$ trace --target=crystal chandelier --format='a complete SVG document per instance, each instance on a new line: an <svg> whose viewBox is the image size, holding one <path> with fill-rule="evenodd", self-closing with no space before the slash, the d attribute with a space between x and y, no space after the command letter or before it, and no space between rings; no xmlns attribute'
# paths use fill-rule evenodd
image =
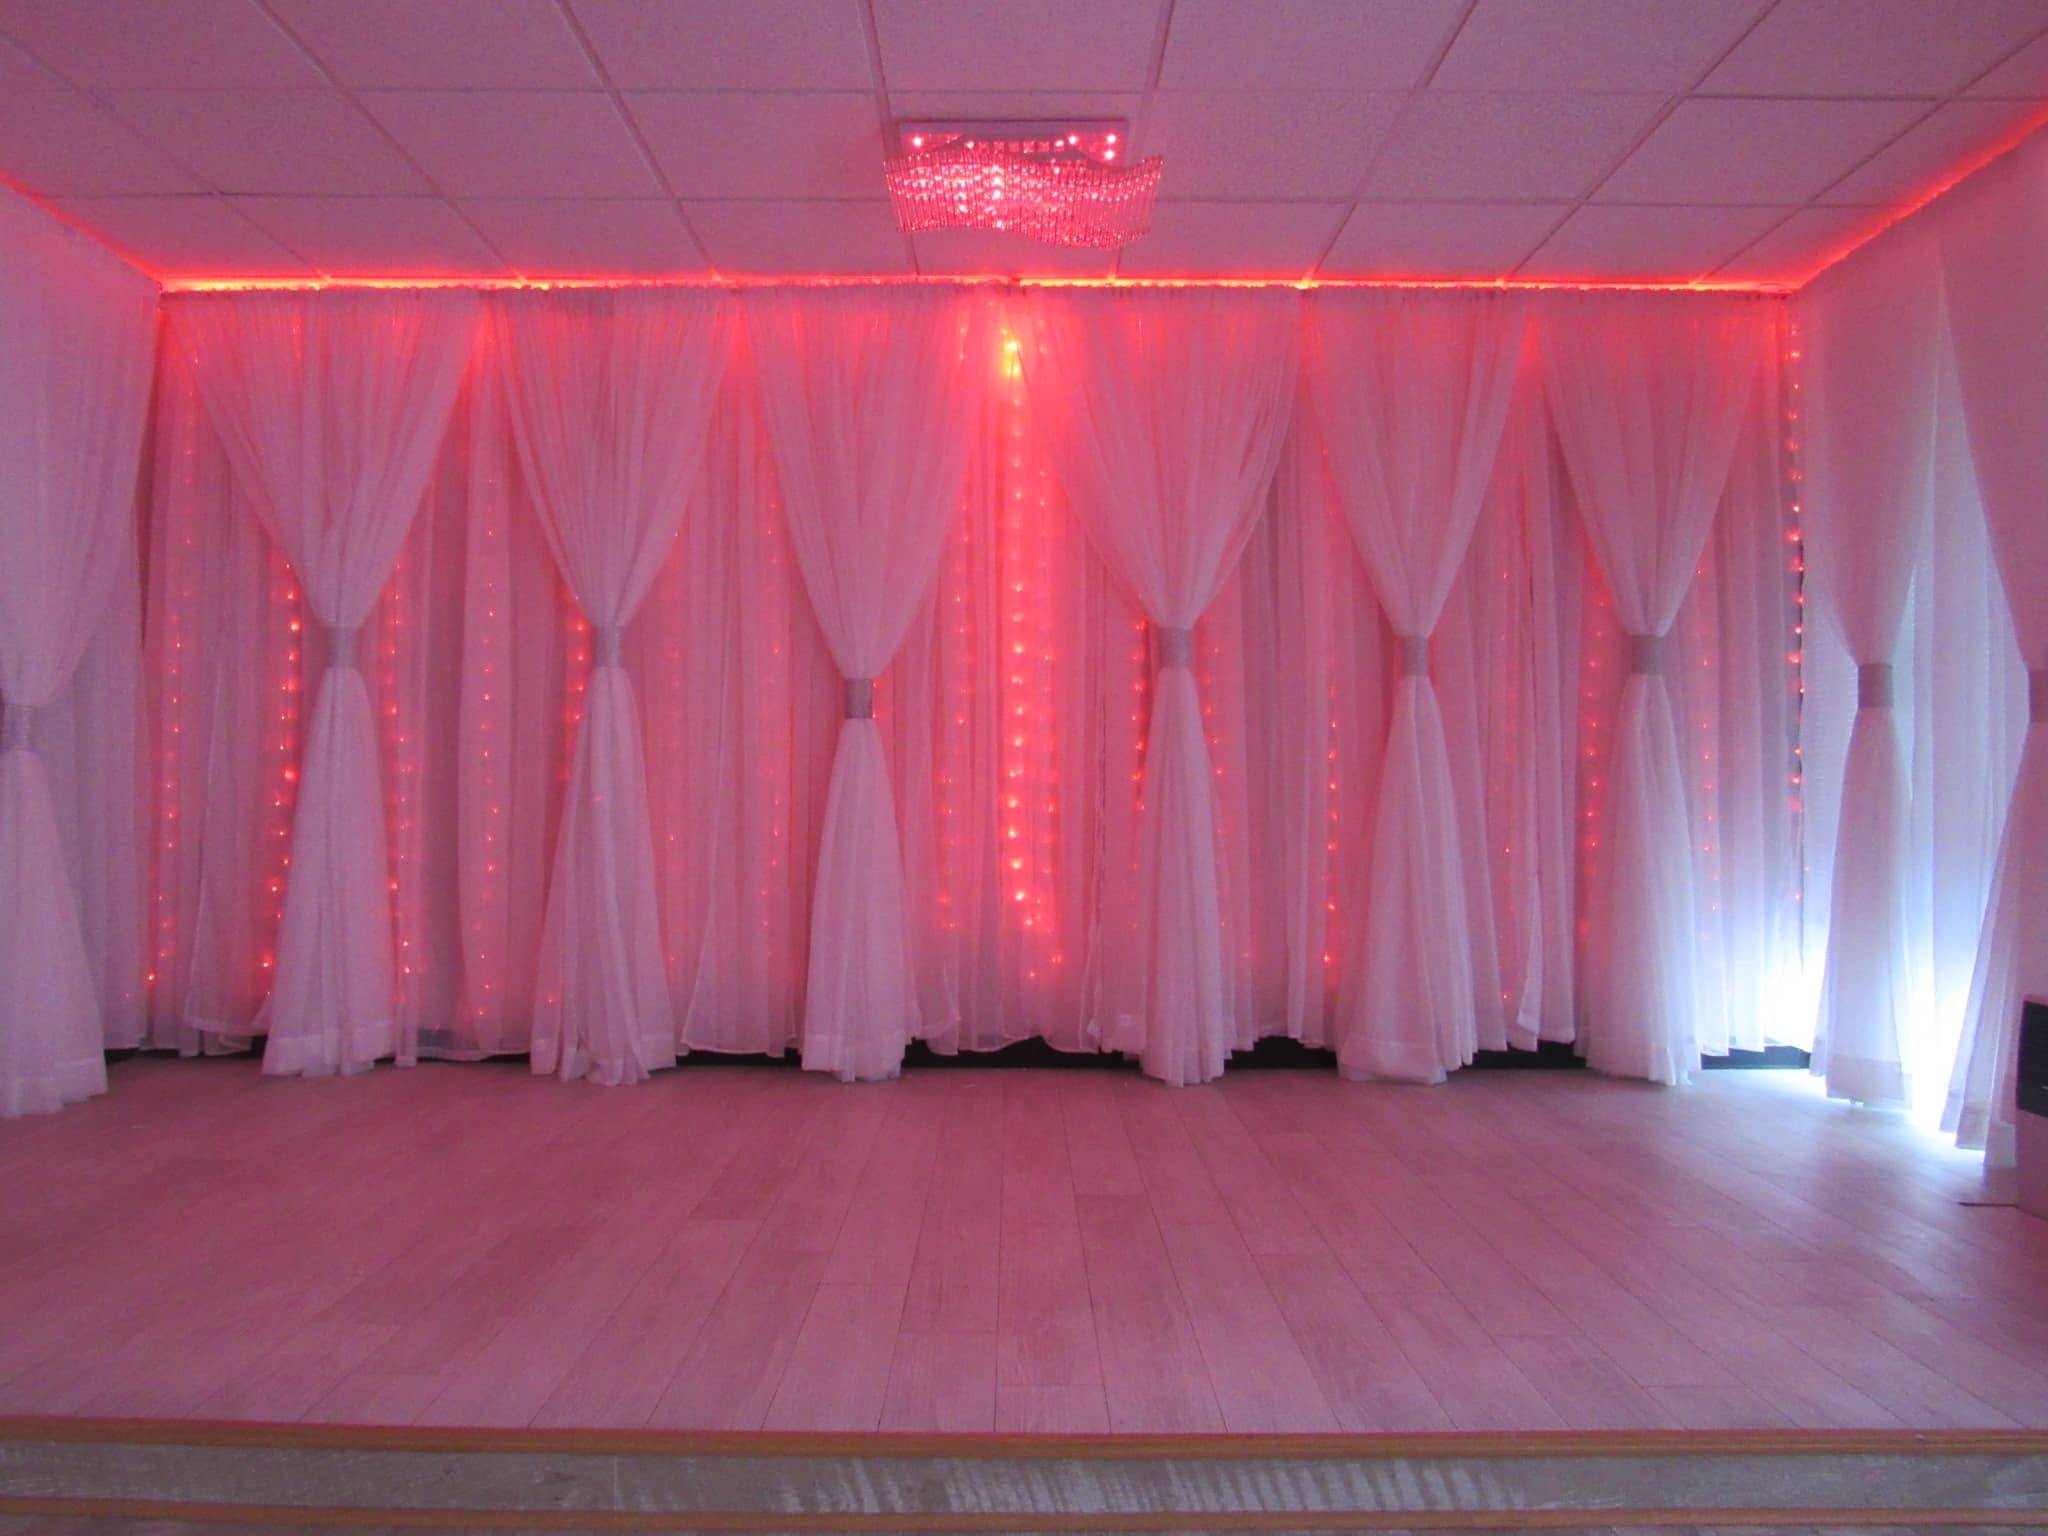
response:
<svg viewBox="0 0 2048 1536"><path fill-rule="evenodd" d="M1060 123L917 123L899 127L900 152L883 163L898 227L905 232L951 228L977 228L1008 232L1049 244L1082 247L1119 247L1147 232L1163 161L1158 155L1128 165L1120 163L1128 139L1122 122Z"/></svg>

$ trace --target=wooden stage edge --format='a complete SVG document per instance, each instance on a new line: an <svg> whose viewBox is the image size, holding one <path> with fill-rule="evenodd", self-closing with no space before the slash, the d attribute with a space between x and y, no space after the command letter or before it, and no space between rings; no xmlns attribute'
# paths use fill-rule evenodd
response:
<svg viewBox="0 0 2048 1536"><path fill-rule="evenodd" d="M0 1419L0 1535L55 1520L68 1532L231 1533L254 1529L515 1532L1195 1532L1714 1529L2048 1529L2048 1432L2027 1430L1573 1432L1320 1435L1032 1435L464 1429L35 1417Z"/></svg>
<svg viewBox="0 0 2048 1536"><path fill-rule="evenodd" d="M886 1457L1043 1460L1254 1459L1324 1460L1552 1457L2048 1455L2048 1429L1958 1429L1440 1432L1336 1434L1088 1434L820 1432L477 1428L0 1415L0 1441L44 1441L236 1448L687 1457Z"/></svg>

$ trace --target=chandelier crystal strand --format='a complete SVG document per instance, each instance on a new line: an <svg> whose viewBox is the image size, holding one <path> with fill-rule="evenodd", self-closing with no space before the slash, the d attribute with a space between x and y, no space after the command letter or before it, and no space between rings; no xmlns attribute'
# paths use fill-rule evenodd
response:
<svg viewBox="0 0 2048 1536"><path fill-rule="evenodd" d="M1148 230L1163 162L1157 155L1128 166L1116 164L1120 136L1114 132L1084 137L1078 133L1029 138L979 137L960 133L905 132L905 152L884 162L898 228L906 232L954 228L977 228L1011 233L1048 244L1113 249L1141 236Z"/></svg>

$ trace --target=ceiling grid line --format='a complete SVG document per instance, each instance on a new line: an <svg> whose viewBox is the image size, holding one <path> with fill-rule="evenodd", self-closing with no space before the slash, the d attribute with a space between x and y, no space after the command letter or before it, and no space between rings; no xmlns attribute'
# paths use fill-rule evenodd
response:
<svg viewBox="0 0 2048 1536"><path fill-rule="evenodd" d="M1404 98L1364 167L1340 218L1308 269L1310 274L1319 273L1361 207L1368 201L1365 195L1390 145L1395 143L1404 119L1426 91L1477 8L1478 0L1466 0L1464 7L1447 30L1418 80L1404 94Z"/></svg>
<svg viewBox="0 0 2048 1536"><path fill-rule="evenodd" d="M1130 126L1130 157L1135 160L1151 152L1149 136L1153 119L1153 110L1164 68L1166 53L1171 36L1176 0L1160 0L1147 67L1137 112ZM1123 275L1123 251L1119 250L1112 267L1116 274Z"/></svg>
<svg viewBox="0 0 2048 1536"><path fill-rule="evenodd" d="M858 0L861 25L878 118L878 127L885 156L894 153L897 147L893 141L895 116L889 94L877 20L874 13L873 0ZM922 270L914 236L909 231L898 231L912 275L921 275Z"/></svg>
<svg viewBox="0 0 2048 1536"><path fill-rule="evenodd" d="M256 7L308 62L391 149L433 192L497 260L504 263L507 270L516 270L484 232L441 188L435 179L362 102L357 92L346 87L327 64L275 11L268 0L252 0Z"/></svg>
<svg viewBox="0 0 2048 1536"><path fill-rule="evenodd" d="M1818 203L1836 188L1849 181L1868 165L1890 150L1915 127L1920 126L1939 113L1943 107L1961 99L1971 86L1988 77L2030 47L2048 38L2048 26L2041 31L2015 45L1997 59L1974 75L1949 97L1931 99L1928 111L1905 130L1847 168L1816 195L1814 202Z"/></svg>
<svg viewBox="0 0 2048 1536"><path fill-rule="evenodd" d="M1580 211L1591 205L1593 197L1677 110L1682 103L1692 98L1709 77L1755 33L1781 0L1770 0L1750 20L1684 87L1669 96L1663 108L1653 115L1633 141L1590 183L1562 216L1510 270L1510 275L1518 274Z"/></svg>
<svg viewBox="0 0 2048 1536"><path fill-rule="evenodd" d="M611 74L572 6L565 0L556 0L557 7L641 157L677 218L692 246L710 269L716 271L716 264L681 198L663 168L635 115L631 111Z"/></svg>
<svg viewBox="0 0 2048 1536"><path fill-rule="evenodd" d="M280 247L310 270L315 266L307 257L255 223L193 165L186 162L165 146L152 144L152 149L204 190L198 193L180 194L194 200L209 199L233 217ZM0 37L130 132L137 132L115 108L105 93L87 85L19 36L0 29ZM68 222L86 231L125 259L129 259L118 243L100 234L83 221L67 218Z"/></svg>

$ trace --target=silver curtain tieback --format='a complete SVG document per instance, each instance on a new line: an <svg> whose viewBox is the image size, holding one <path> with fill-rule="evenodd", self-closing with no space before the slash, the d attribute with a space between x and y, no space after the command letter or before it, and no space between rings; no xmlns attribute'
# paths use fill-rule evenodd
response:
<svg viewBox="0 0 2048 1536"><path fill-rule="evenodd" d="M356 664L356 649L358 630L355 626L328 625L326 629L328 652L328 665L332 668L354 668Z"/></svg>
<svg viewBox="0 0 2048 1536"><path fill-rule="evenodd" d="M1893 664L1888 662L1868 662L1858 664L1858 708L1888 708L1893 705L1895 694L1895 676Z"/></svg>
<svg viewBox="0 0 2048 1536"><path fill-rule="evenodd" d="M851 720L872 720L874 716L874 680L870 678L845 678L844 682L845 696L845 718Z"/></svg>
<svg viewBox="0 0 2048 1536"><path fill-rule="evenodd" d="M1192 667L1193 653L1193 628L1162 625L1155 625L1158 643L1159 660L1158 664L1161 669L1176 667L1186 669Z"/></svg>
<svg viewBox="0 0 2048 1536"><path fill-rule="evenodd" d="M1399 676L1404 677L1427 678L1430 670L1430 636L1426 635L1402 635L1398 637L1399 657Z"/></svg>
<svg viewBox="0 0 2048 1536"><path fill-rule="evenodd" d="M1632 674L1646 676L1663 674L1665 670L1666 638L1663 634L1632 635L1628 637L1629 653L1629 669Z"/></svg>
<svg viewBox="0 0 2048 1536"><path fill-rule="evenodd" d="M0 701L0 752L27 751L31 749L34 719L38 711L36 707L16 701Z"/></svg>
<svg viewBox="0 0 2048 1536"><path fill-rule="evenodd" d="M594 654L595 666L616 668L623 666L623 628L619 626L598 626L595 630Z"/></svg>
<svg viewBox="0 0 2048 1536"><path fill-rule="evenodd" d="M2048 668L2037 668L2029 671L2029 716L2031 724L2048 724Z"/></svg>

